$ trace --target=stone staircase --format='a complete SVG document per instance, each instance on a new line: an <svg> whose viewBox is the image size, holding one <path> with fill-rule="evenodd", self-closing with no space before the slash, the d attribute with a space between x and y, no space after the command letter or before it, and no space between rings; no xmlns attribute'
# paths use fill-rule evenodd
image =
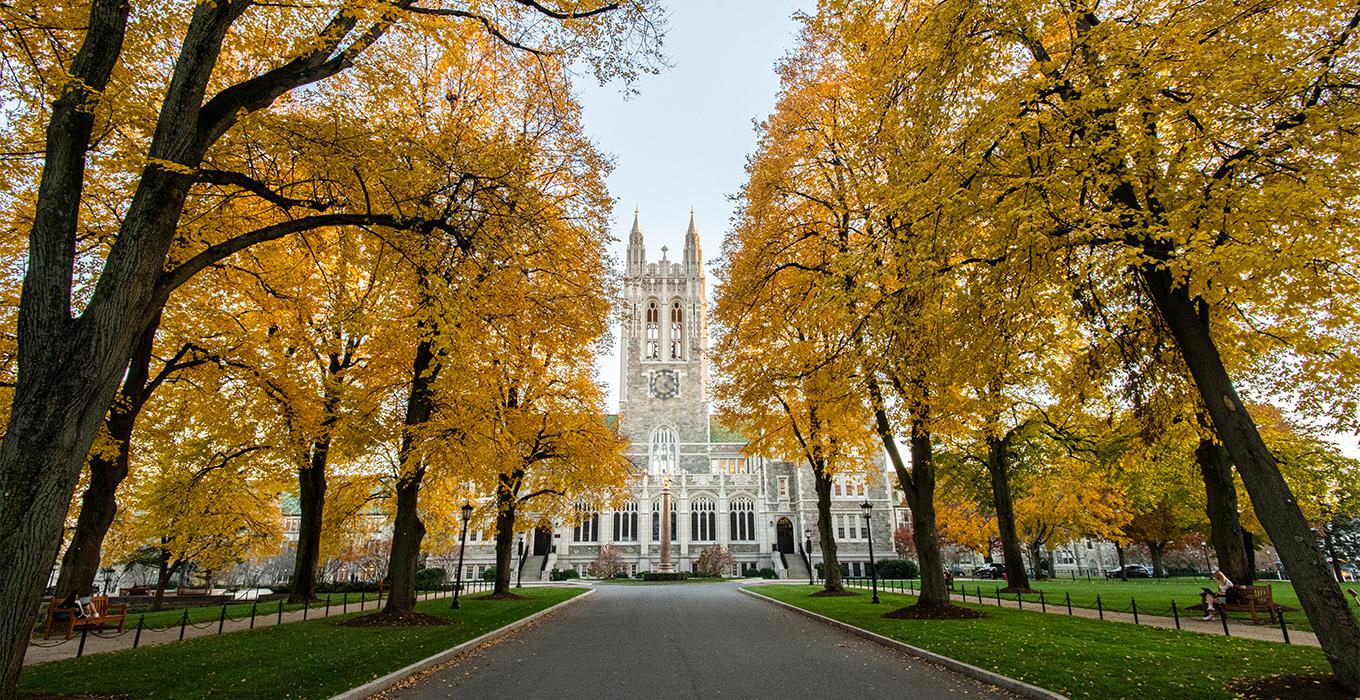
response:
<svg viewBox="0 0 1360 700"><path fill-rule="evenodd" d="M543 555L525 557L523 561L523 576L521 580L525 582L544 580L541 577L547 573L541 570L546 557Z"/></svg>
<svg viewBox="0 0 1360 700"><path fill-rule="evenodd" d="M806 563L801 554L795 552L791 554L786 554L784 558L787 563L787 578L792 581L806 581L809 577L809 572Z"/></svg>

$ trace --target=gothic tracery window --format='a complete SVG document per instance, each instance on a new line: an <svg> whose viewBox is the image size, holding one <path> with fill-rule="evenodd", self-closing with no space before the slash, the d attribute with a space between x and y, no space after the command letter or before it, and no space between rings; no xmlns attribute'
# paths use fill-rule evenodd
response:
<svg viewBox="0 0 1360 700"><path fill-rule="evenodd" d="M653 506L652 521L652 542L660 542L660 501L654 501L652 505ZM672 499L671 506L671 522L670 533L672 542L678 540L679 534L677 528L677 503Z"/></svg>
<svg viewBox="0 0 1360 700"><path fill-rule="evenodd" d="M655 300L650 300L647 305L645 316L645 336L644 359L656 360L660 358L659 317L659 310Z"/></svg>
<svg viewBox="0 0 1360 700"><path fill-rule="evenodd" d="M729 536L732 541L755 541L754 504L750 499L739 498L732 500L730 505L729 524Z"/></svg>
<svg viewBox="0 0 1360 700"><path fill-rule="evenodd" d="M697 542L709 542L717 539L716 524L716 505L714 501L707 499L697 499L691 505L691 540Z"/></svg>
<svg viewBox="0 0 1360 700"><path fill-rule="evenodd" d="M665 474L674 473L678 460L678 445L675 432L666 426L658 429L653 433L651 441L651 472L656 473L661 473Z"/></svg>
<svg viewBox="0 0 1360 700"><path fill-rule="evenodd" d="M638 506L636 502L629 502L620 510L613 513L613 540L620 542L632 542L637 540L638 518Z"/></svg>
<svg viewBox="0 0 1360 700"><path fill-rule="evenodd" d="M670 343L670 359L683 359L684 354L683 311L679 300L672 302L671 312Z"/></svg>

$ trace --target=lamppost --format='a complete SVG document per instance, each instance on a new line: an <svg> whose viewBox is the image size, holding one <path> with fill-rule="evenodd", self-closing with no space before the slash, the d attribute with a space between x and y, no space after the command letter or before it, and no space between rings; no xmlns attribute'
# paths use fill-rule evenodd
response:
<svg viewBox="0 0 1360 700"><path fill-rule="evenodd" d="M877 577L876 564L873 549L871 528L870 526L872 510L872 504L867 500L860 505L864 512L865 522L865 532L869 543L870 569L873 595L872 596L872 603L877 604L880 602L877 588Z"/></svg>
<svg viewBox="0 0 1360 700"><path fill-rule="evenodd" d="M474 507L470 503L466 503L461 509L463 518L461 540L454 592L450 607L452 609L456 609L460 608L459 596L461 589L461 581L463 569L463 562L466 545L468 524Z"/></svg>
<svg viewBox="0 0 1360 700"><path fill-rule="evenodd" d="M809 585L815 585L813 565L811 555L811 529L805 529L805 550L807 558L809 577Z"/></svg>
<svg viewBox="0 0 1360 700"><path fill-rule="evenodd" d="M527 545L527 533L520 533L518 543L519 543L518 552L518 566L516 584L516 588L522 588L522 582L524 558Z"/></svg>
<svg viewBox="0 0 1360 700"><path fill-rule="evenodd" d="M112 567L103 568L104 582L103 592L106 596L110 595L111 585L111 581L114 570Z"/></svg>

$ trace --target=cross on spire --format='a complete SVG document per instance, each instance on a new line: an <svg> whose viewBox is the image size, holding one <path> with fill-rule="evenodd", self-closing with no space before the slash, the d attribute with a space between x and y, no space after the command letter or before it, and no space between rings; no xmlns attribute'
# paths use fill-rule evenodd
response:
<svg viewBox="0 0 1360 700"><path fill-rule="evenodd" d="M662 257L662 261L666 260L666 255L668 251L668 246L663 246L661 247Z"/></svg>

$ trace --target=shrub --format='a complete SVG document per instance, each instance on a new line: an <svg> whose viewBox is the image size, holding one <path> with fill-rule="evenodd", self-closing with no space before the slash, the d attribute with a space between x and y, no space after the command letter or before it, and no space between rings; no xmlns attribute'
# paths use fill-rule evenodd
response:
<svg viewBox="0 0 1360 700"><path fill-rule="evenodd" d="M580 578L579 573L573 569L561 570L554 568L550 573L550 581L561 581Z"/></svg>
<svg viewBox="0 0 1360 700"><path fill-rule="evenodd" d="M626 579L630 578L629 574L625 571L622 571L615 574L612 578L619 579Z"/></svg>
<svg viewBox="0 0 1360 700"><path fill-rule="evenodd" d="M642 578L646 581L670 581L685 580L689 578L689 572L644 572Z"/></svg>
<svg viewBox="0 0 1360 700"><path fill-rule="evenodd" d="M446 571L441 568L425 568L417 572L416 579L416 588L422 590L430 590L440 588L446 577Z"/></svg>
<svg viewBox="0 0 1360 700"><path fill-rule="evenodd" d="M777 575L774 569L769 567L764 567L755 572L758 576L764 579L775 579Z"/></svg>
<svg viewBox="0 0 1360 700"><path fill-rule="evenodd" d="M480 578L485 581L493 581L496 579L497 571L497 567L493 564L482 571Z"/></svg>
<svg viewBox="0 0 1360 700"><path fill-rule="evenodd" d="M695 563L695 571L698 575L706 577L720 578L728 574L736 564L735 557L725 548L720 545L710 545L703 550Z"/></svg>
<svg viewBox="0 0 1360 700"><path fill-rule="evenodd" d="M599 548L597 556L587 569L587 575L602 579L612 578L620 572L626 571L627 567L617 547L611 544L604 544Z"/></svg>
<svg viewBox="0 0 1360 700"><path fill-rule="evenodd" d="M877 561L877 574L879 578L896 579L913 579L919 577L919 568L916 562L904 559L886 559Z"/></svg>

